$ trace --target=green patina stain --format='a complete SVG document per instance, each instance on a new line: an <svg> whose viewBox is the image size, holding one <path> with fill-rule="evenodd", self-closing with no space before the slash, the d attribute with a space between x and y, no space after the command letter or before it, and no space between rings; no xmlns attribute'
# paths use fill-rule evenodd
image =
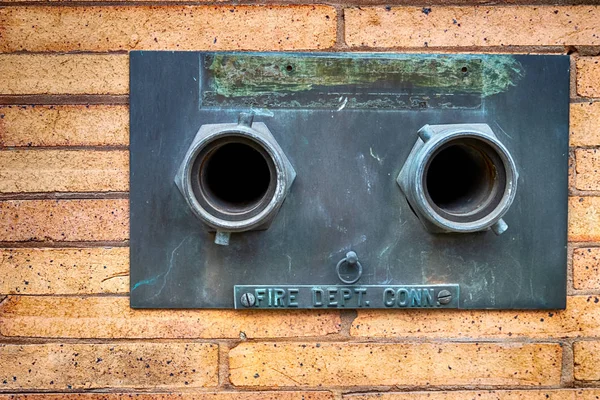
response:
<svg viewBox="0 0 600 400"><path fill-rule="evenodd" d="M233 55L216 55L209 60L207 67L210 74L212 90L218 95L229 98L267 95L275 93L305 92L317 89L350 86L356 88L375 89L383 95L396 92L400 89L432 89L442 93L476 93L484 97L506 91L510 86L514 86L523 74L523 68L512 56L496 55L464 58L453 56L390 58L325 57Z"/></svg>
<svg viewBox="0 0 600 400"><path fill-rule="evenodd" d="M519 80L523 77L525 73L523 67L513 56L487 56L483 59L483 82L482 95L485 97L507 91L511 86L515 86Z"/></svg>

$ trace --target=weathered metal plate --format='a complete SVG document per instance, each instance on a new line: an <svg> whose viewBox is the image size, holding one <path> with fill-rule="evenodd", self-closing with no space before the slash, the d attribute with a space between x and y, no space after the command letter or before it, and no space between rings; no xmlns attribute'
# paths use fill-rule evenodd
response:
<svg viewBox="0 0 600 400"><path fill-rule="evenodd" d="M357 253L365 272L353 287L457 284L460 288L456 307L472 309L556 309L565 307L566 281L569 58L564 56L492 55L296 54L224 54L185 52L132 52L130 58L131 171L130 196L131 218L131 306L138 308L233 308L235 285L281 287L300 286L345 287L336 274L335 266L350 249ZM423 124L488 123L514 157L519 173L519 187L515 201L504 218L510 229L499 237L490 232L469 234L429 234L411 211L395 180ZM298 175L280 211L268 230L232 235L230 246L214 245L214 233L208 233L188 208L174 181L177 169L201 124L235 122L240 111L255 111L255 122L265 122L293 165Z"/></svg>
<svg viewBox="0 0 600 400"><path fill-rule="evenodd" d="M459 285L406 285L402 286L386 285L357 285L349 286L329 285L255 286L236 286L234 288L234 309L255 308L274 309L281 308L296 308L303 309L314 308L318 309L329 308L458 308Z"/></svg>

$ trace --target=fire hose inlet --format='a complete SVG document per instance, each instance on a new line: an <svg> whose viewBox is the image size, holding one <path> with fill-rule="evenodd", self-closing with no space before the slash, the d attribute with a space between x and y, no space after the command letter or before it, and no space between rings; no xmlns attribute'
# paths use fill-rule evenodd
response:
<svg viewBox="0 0 600 400"><path fill-rule="evenodd" d="M211 230L217 231L216 243L228 244L229 233L264 229L268 227L282 205L295 176L295 172L289 161L266 126L261 123L252 123L252 114L241 114L238 124L203 125L187 153L181 166L175 181L191 209Z"/></svg>
<svg viewBox="0 0 600 400"><path fill-rule="evenodd" d="M501 218L507 212L515 197L518 176L515 164L509 152L499 141L488 126L484 124L449 125L425 126L419 132L420 139L413 149L398 178L399 183L414 211L428 229L433 232L473 232L491 229L498 234L504 233L508 226Z"/></svg>
<svg viewBox="0 0 600 400"><path fill-rule="evenodd" d="M232 221L248 219L264 210L272 200L277 188L277 170L275 162L268 152L257 143L239 136L227 136L208 144L196 159L192 168L192 184L194 194L203 207L213 215Z"/></svg>

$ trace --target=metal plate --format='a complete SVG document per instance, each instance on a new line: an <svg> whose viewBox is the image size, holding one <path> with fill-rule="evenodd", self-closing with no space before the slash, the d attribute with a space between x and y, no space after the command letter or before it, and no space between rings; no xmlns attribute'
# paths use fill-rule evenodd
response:
<svg viewBox="0 0 600 400"><path fill-rule="evenodd" d="M132 52L130 57L131 173L131 306L138 308L234 308L234 286L345 288L334 269L349 249L357 253L365 272L353 288L364 288L369 285L399 288L408 285L459 285L456 308L560 309L566 306L566 279L569 58L565 56L489 55L301 54L223 54L187 52ZM416 139L416 131L425 124L488 123L514 157L520 174L516 200L504 218L510 229L499 237L490 232L467 234L429 234L410 209L395 180ZM230 246L220 246L188 209L173 180L190 143L202 124L235 122L240 111L255 111L255 121L266 123L298 173L284 205L268 230L232 235ZM303 301L299 307L312 307L311 302ZM382 299L376 307L386 307Z"/></svg>

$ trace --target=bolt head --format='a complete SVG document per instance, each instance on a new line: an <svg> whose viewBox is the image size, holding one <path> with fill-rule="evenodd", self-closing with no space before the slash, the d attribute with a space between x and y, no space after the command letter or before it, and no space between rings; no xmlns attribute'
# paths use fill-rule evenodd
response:
<svg viewBox="0 0 600 400"><path fill-rule="evenodd" d="M255 296L251 293L247 292L247 293L242 294L241 299L240 299L243 306L246 307L253 307L255 304Z"/></svg>
<svg viewBox="0 0 600 400"><path fill-rule="evenodd" d="M449 304L452 299L452 294L447 290L441 290L438 294L437 298L439 303L444 305Z"/></svg>

